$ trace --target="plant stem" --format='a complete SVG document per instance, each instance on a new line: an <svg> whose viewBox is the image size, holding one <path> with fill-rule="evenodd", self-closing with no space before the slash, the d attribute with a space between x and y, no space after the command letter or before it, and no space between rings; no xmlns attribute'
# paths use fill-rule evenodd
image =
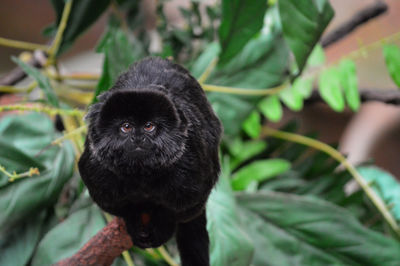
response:
<svg viewBox="0 0 400 266"><path fill-rule="evenodd" d="M202 84L206 81L208 77L214 69L218 61L218 59L216 58L211 61L211 62L207 67L203 73L201 75L198 80L199 83Z"/></svg>
<svg viewBox="0 0 400 266"><path fill-rule="evenodd" d="M238 88L222 86L206 84L202 84L202 86L205 91L209 91L225 93L243 95L261 96L264 95L273 95L277 94L283 90L287 85L286 81L285 83L282 84L276 87L265 89L252 89Z"/></svg>
<svg viewBox="0 0 400 266"><path fill-rule="evenodd" d="M60 23L59 24L55 38L51 46L48 51L49 53L48 64L54 64L54 61L62 41L63 34L66 27L71 9L73 1L74 0L68 0L65 4Z"/></svg>
<svg viewBox="0 0 400 266"><path fill-rule="evenodd" d="M18 179L25 177L29 177L35 175L40 175L39 169L35 167L31 167L28 171L18 174L14 171L13 173L8 173L10 172L6 171L5 167L0 165L0 172L4 173L8 178L9 176L9 182L12 182Z"/></svg>
<svg viewBox="0 0 400 266"><path fill-rule="evenodd" d="M49 48L45 45L37 44L33 43L14 40L9 39L0 37L0 45L5 46L11 47L19 49L28 50L39 50L48 51Z"/></svg>
<svg viewBox="0 0 400 266"><path fill-rule="evenodd" d="M45 113L51 115L58 115L56 114L63 115L74 116L79 118L83 118L84 112L80 110L76 109L63 109L51 107L43 105L28 105L16 104L14 105L4 105L0 106L0 112L7 111L29 111L40 112Z"/></svg>
<svg viewBox="0 0 400 266"><path fill-rule="evenodd" d="M100 77L100 75L95 73L79 73L61 74L56 74L49 71L46 72L46 73L50 78L60 80L78 80L97 81Z"/></svg>
<svg viewBox="0 0 400 266"><path fill-rule="evenodd" d="M51 145L57 145L61 144L64 141L68 139L70 139L76 136L78 136L82 133L86 132L87 128L87 126L82 126L80 127L75 129L65 134L61 137L58 138L51 142Z"/></svg>
<svg viewBox="0 0 400 266"><path fill-rule="evenodd" d="M358 172L352 164L348 162L344 156L338 151L330 146L322 142L300 135L281 131L270 128L265 126L262 131L262 137L270 136L302 144L316 149L322 151L326 153L336 160L342 164L353 177L360 186L364 191L371 201L376 207L395 233L400 237L400 230L399 226L388 209L384 202L375 192L368 184Z"/></svg>
<svg viewBox="0 0 400 266"><path fill-rule="evenodd" d="M179 266L172 258L164 247L165 246L162 246L158 248L157 249L161 255L164 260L171 266Z"/></svg>

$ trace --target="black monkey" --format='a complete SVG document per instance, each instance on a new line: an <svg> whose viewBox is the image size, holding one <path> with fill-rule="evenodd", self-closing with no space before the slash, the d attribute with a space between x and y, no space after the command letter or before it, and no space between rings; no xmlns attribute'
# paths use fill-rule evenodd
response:
<svg viewBox="0 0 400 266"><path fill-rule="evenodd" d="M84 151L79 162L79 170L92 198L102 209L112 214L123 218L134 244L141 248L159 247L175 234L183 266L209 266L209 239L206 227L205 205L211 190L217 181L220 169L218 151L222 128L219 120L213 111L200 85L184 68L167 60L156 58L148 58L132 65L128 71L120 76L113 87L99 97L99 102L90 107L87 117L89 128Z"/></svg>

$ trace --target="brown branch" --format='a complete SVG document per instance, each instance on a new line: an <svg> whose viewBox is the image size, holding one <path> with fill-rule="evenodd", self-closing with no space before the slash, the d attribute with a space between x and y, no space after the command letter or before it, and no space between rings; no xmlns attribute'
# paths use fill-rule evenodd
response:
<svg viewBox="0 0 400 266"><path fill-rule="evenodd" d="M361 101L364 102L375 101L393 105L400 105L400 90L389 90L367 89L361 89L359 92ZM306 101L307 104L324 101L323 100L318 90L314 89L311 95Z"/></svg>
<svg viewBox="0 0 400 266"><path fill-rule="evenodd" d="M80 265L91 266L107 266L112 264L115 258L119 256L124 251L132 247L133 245L132 241L126 230L125 224L122 218L115 218L93 237L75 254L71 257L67 258L56 263L55 266L76 266Z"/></svg>
<svg viewBox="0 0 400 266"><path fill-rule="evenodd" d="M360 11L353 16L347 21L345 22L336 29L329 33L324 37L322 38L321 43L324 48L325 48L334 43L340 40L345 37L353 31L359 26L369 21L370 20L379 16L387 11L388 7L386 3L378 1L376 3Z"/></svg>

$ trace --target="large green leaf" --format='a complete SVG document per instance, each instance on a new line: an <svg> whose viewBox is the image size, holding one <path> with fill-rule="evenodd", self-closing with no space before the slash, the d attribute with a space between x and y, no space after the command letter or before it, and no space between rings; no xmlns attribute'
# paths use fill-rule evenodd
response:
<svg viewBox="0 0 400 266"><path fill-rule="evenodd" d="M144 54L140 44L132 37L131 40L126 34L126 32L119 28L119 24L113 16L110 20L108 29L99 43L97 49L98 52L104 53L105 56L103 64L103 71L96 90L93 101L96 101L96 97L103 92L109 89L114 83L120 74L128 69L129 66L136 60L140 59ZM132 42L138 45L133 46Z"/></svg>
<svg viewBox="0 0 400 266"><path fill-rule="evenodd" d="M218 57L218 53L219 53L221 49L218 43L214 42L210 44L209 44L201 54L196 60L190 68L191 73L195 78L199 78L206 70L209 65Z"/></svg>
<svg viewBox="0 0 400 266"><path fill-rule="evenodd" d="M290 169L290 164L288 161L281 159L268 159L264 160L259 160L246 165L238 170L234 175L232 181L232 186L234 190L244 190L248 185L254 181L259 182L278 175L283 173Z"/></svg>
<svg viewBox="0 0 400 266"><path fill-rule="evenodd" d="M370 182L372 187L377 193L385 202L389 206L390 211L397 221L400 222L400 185L396 178L389 173L377 167L371 166L365 166L363 167L359 167L358 171L367 182Z"/></svg>
<svg viewBox="0 0 400 266"><path fill-rule="evenodd" d="M45 218L46 213L47 212L43 211L37 214L33 214L30 218L25 220L17 226L15 226L10 230L0 235L0 253L2 254L0 257L0 265L4 265L23 266L27 264L36 246L40 239L39 239Z"/></svg>
<svg viewBox="0 0 400 266"><path fill-rule="evenodd" d="M260 265L397 265L400 260L400 243L362 226L350 212L322 200L316 198L297 196L290 194L265 191L252 194L238 194L237 199L241 209L242 220L247 226L246 232L250 235L255 247L255 254L252 264L256 266Z"/></svg>
<svg viewBox="0 0 400 266"><path fill-rule="evenodd" d="M52 105L59 108L59 104L58 99L54 92L52 87L51 87L49 79L44 75L37 69L29 65L18 58L16 57L12 57L12 60L20 66L23 70L25 72L31 77L36 80L40 88L41 88L44 93L46 97L48 102Z"/></svg>
<svg viewBox="0 0 400 266"><path fill-rule="evenodd" d="M383 52L387 68L392 79L397 86L400 87L400 50L398 46L396 45L390 44L386 44L383 49Z"/></svg>
<svg viewBox="0 0 400 266"><path fill-rule="evenodd" d="M212 192L207 203L207 228L210 238L210 255L211 265L226 266L238 266L249 265L253 254L253 247L250 240L244 231L244 227L239 221L239 217L237 213L235 200L226 175L222 175L216 187Z"/></svg>
<svg viewBox="0 0 400 266"><path fill-rule="evenodd" d="M232 95L228 94L214 93L209 93L208 98L211 103L213 108L222 122L224 129L224 135L234 136L240 131L242 123L250 113L254 106L252 102L248 100Z"/></svg>
<svg viewBox="0 0 400 266"><path fill-rule="evenodd" d="M74 0L72 6L69 18L63 35L61 44L59 48L59 54L66 50L72 45L76 38L89 28L103 13L107 8L111 1L109 0ZM62 15L65 3L65 0L51 0L54 9L56 14L56 25L59 25ZM55 28L53 31L55 32Z"/></svg>
<svg viewBox="0 0 400 266"><path fill-rule="evenodd" d="M248 42L246 46L227 64L223 66L217 67L208 80L208 83L219 85L255 89L263 89L273 87L280 84L286 76L286 72L288 65L289 52L287 47L284 42L282 37L278 31L270 34L262 34Z"/></svg>
<svg viewBox="0 0 400 266"><path fill-rule="evenodd" d="M58 261L73 255L94 235L105 226L105 222L100 210L97 206L93 205L75 212L65 220L50 231L49 231L41 241L33 258L32 265L36 266L47 265L51 265Z"/></svg>
<svg viewBox="0 0 400 266"><path fill-rule="evenodd" d="M72 146L66 141L62 147L57 146L49 147L50 142L61 135L56 133L52 122L47 116L36 113L18 116L9 116L2 119L0 123L0 163L10 172L14 171L19 172L27 171L31 167L37 167L41 174L23 178L10 183L4 174L0 174L0 234L6 231L45 208L53 205L57 201L59 194L65 183L69 180L72 175L74 167L74 152ZM46 147L48 148L39 155L34 156Z"/></svg>
<svg viewBox="0 0 400 266"><path fill-rule="evenodd" d="M241 51L241 50L252 37L262 29L264 18L268 5L266 0L222 0L222 15L221 24L219 30L219 37L221 45L221 52L219 61L222 65L226 63Z"/></svg>
<svg viewBox="0 0 400 266"><path fill-rule="evenodd" d="M286 76L286 72L288 60L288 50L284 43L282 38L273 34L268 35L261 35L248 43L239 54L223 67L218 67L208 78L207 83L219 85L243 88L262 89L273 87L282 83ZM241 124L256 106L257 103L261 97L235 95L216 93L208 93L209 98L215 109L224 126L224 131L226 135L233 136L239 132Z"/></svg>
<svg viewBox="0 0 400 266"><path fill-rule="evenodd" d="M278 3L279 10L284 36L294 55L299 69L302 70L306 62L308 57L321 36L323 32L334 15L334 11L330 5L328 0L279 0Z"/></svg>

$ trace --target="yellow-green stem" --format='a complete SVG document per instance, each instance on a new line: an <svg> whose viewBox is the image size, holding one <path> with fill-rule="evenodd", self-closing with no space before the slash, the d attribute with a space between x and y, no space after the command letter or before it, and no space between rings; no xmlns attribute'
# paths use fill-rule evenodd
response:
<svg viewBox="0 0 400 266"><path fill-rule="evenodd" d="M49 52L48 64L53 64L59 48L61 44L64 31L67 25L68 20L72 5L73 1L74 0L68 0L65 4L61 19L57 31L55 38L48 52Z"/></svg>
<svg viewBox="0 0 400 266"><path fill-rule="evenodd" d="M9 39L0 37L0 45L5 46L11 47L19 49L28 50L39 50L48 51L49 48L45 45L37 44L33 43L14 40Z"/></svg>
<svg viewBox="0 0 400 266"><path fill-rule="evenodd" d="M206 91L218 92L225 93L243 95L259 96L266 95L273 95L277 94L283 90L287 85L287 83L283 83L282 85L276 87L265 89L250 89L240 88L230 87L215 85L206 84L202 84L203 89Z"/></svg>
<svg viewBox="0 0 400 266"><path fill-rule="evenodd" d="M69 132L65 134L61 137L56 139L53 141L52 141L51 145L58 145L60 144L67 139L70 139L76 137L74 136L78 136L82 133L85 133L87 129L87 127L88 126L84 125Z"/></svg>
<svg viewBox="0 0 400 266"><path fill-rule="evenodd" d="M205 82L215 67L218 61L217 57L216 59L212 60L210 64L208 65L206 69L199 78L198 81L201 84Z"/></svg>
<svg viewBox="0 0 400 266"><path fill-rule="evenodd" d="M14 105L4 105L0 106L0 112L7 111L29 111L40 112L45 113L51 115L58 115L56 114L63 115L74 116L79 118L83 118L84 112L80 110L76 109L63 109L51 107L48 106L35 104L36 105L28 105L16 104Z"/></svg>
<svg viewBox="0 0 400 266"><path fill-rule="evenodd" d="M179 266L172 258L164 247L165 246L162 246L158 248L157 249L161 255L164 260L171 266Z"/></svg>
<svg viewBox="0 0 400 266"><path fill-rule="evenodd" d="M400 237L400 230L399 226L388 209L386 205L383 201L368 184L358 172L354 166L348 162L344 156L340 152L328 145L322 142L300 135L281 131L277 130L267 127L263 127L261 137L270 136L302 144L316 149L322 151L326 153L336 160L342 164L353 177L360 186L364 191L371 201L376 207L395 233Z"/></svg>
<svg viewBox="0 0 400 266"><path fill-rule="evenodd" d="M13 173L8 173L10 172L6 171L5 167L0 165L0 172L4 173L9 179L9 182L12 182L18 179L25 177L29 177L35 175L40 175L39 169L35 167L31 167L28 171L18 174L14 171Z"/></svg>
<svg viewBox="0 0 400 266"><path fill-rule="evenodd" d="M37 88L37 83L38 82L34 81L27 86L28 87L24 87L6 86L0 86L0 92L9 93L28 93L32 91L36 86Z"/></svg>

